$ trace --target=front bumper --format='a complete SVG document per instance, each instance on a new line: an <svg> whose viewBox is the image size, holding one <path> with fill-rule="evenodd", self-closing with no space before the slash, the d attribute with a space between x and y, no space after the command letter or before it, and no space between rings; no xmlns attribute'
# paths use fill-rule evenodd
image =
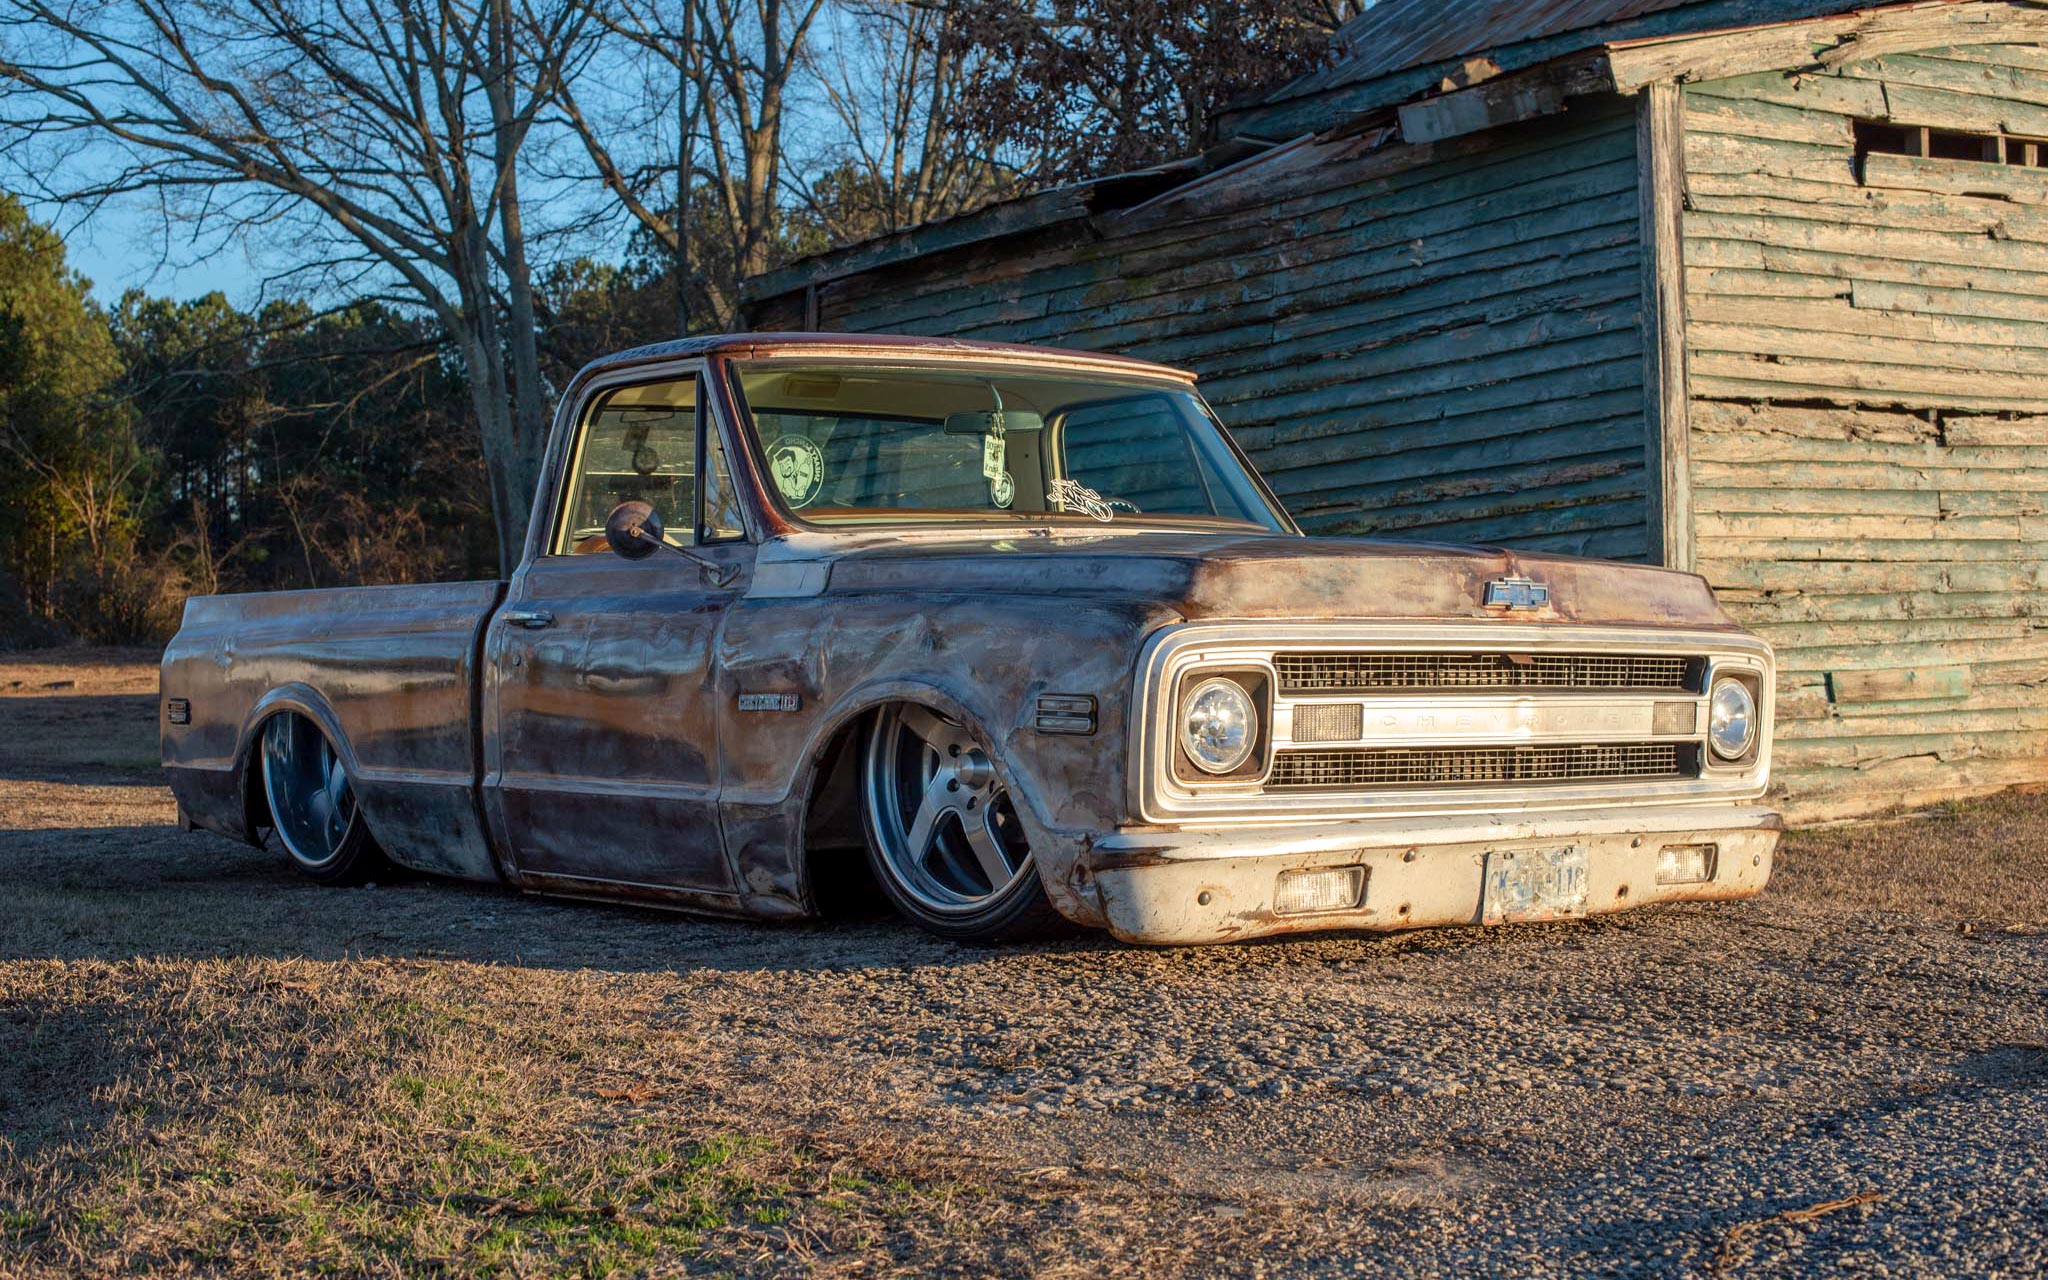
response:
<svg viewBox="0 0 2048 1280"><path fill-rule="evenodd" d="M1168 945L1211 943L1293 932L1399 929L1480 923L1484 917L1485 864L1490 853L1572 847L1586 852L1586 910L1592 915L1663 902L1732 900L1753 896L1767 885L1783 823L1777 814L1752 806L1687 805L1501 817L1482 815L1201 831L1159 830L1128 831L1097 839L1082 860L1093 895L1112 933L1128 942ZM1364 897L1356 909L1285 915L1275 907L1282 872L1355 865L1365 867ZM1659 855L1666 845L1713 845L1713 877L1695 883L1658 884Z"/></svg>

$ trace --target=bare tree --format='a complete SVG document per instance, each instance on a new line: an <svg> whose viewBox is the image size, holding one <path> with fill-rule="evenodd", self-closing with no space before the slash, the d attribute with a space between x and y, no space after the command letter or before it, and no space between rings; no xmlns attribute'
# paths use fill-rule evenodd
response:
<svg viewBox="0 0 2048 1280"><path fill-rule="evenodd" d="M1016 190L1016 166L1002 164L973 146L952 125L978 52L962 30L954 6L914 0L842 0L807 56L835 128L811 163L796 166L788 184L818 229L833 243L848 243L960 213Z"/></svg>
<svg viewBox="0 0 2048 1280"><path fill-rule="evenodd" d="M573 0L0 0L0 114L11 129L8 150L19 178L47 197L93 205L124 192L158 192L197 236L247 233L289 235L297 257L351 286L366 276L397 279L403 295L432 311L461 352L489 473L502 563L514 561L520 549L545 437L548 394L540 373L521 160L545 106L589 54L589 8ZM54 158L92 141L110 144L120 161L88 178Z"/></svg>
<svg viewBox="0 0 2048 1280"><path fill-rule="evenodd" d="M679 260L691 263L704 285L709 318L723 328L736 316L735 283L774 264L780 225L785 131L792 85L802 66L802 52L826 0L582 0L587 10L642 65L648 90L639 101L600 112L581 99L573 82L565 82L557 94L566 123L579 137L599 179L630 217ZM681 199L672 205L661 195L669 175L701 169L722 231L732 239L729 261L703 263L699 228L681 228ZM679 115L686 135L668 155L661 155L662 122Z"/></svg>
<svg viewBox="0 0 2048 1280"><path fill-rule="evenodd" d="M960 99L953 126L991 148L1017 148L1037 158L1034 183L1064 182L1137 169L1189 155L1209 146L1211 121L1233 99L1327 63L1337 29L1360 10L1349 0L1154 0L1139 6L1124 0L943 0L964 32L983 53Z"/></svg>

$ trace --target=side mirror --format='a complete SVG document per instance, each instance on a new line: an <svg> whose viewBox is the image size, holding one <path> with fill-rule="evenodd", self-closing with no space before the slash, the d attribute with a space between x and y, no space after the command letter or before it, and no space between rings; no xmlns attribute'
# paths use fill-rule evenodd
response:
<svg viewBox="0 0 2048 1280"><path fill-rule="evenodd" d="M641 500L628 500L615 507L607 519L605 530L607 541L613 552L624 559L636 561L649 557L664 544L665 524L651 503Z"/></svg>
<svg viewBox="0 0 2048 1280"><path fill-rule="evenodd" d="M681 547L671 545L665 541L665 524L653 506L644 500L629 500L619 503L609 515L605 528L606 539L612 551L624 559L638 561L649 557L657 550L663 550L696 564L700 572L718 587L725 587L741 572L738 563L723 564Z"/></svg>

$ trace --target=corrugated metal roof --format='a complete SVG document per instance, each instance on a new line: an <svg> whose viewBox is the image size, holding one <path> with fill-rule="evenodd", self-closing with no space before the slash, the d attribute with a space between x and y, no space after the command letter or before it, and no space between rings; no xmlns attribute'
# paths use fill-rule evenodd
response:
<svg viewBox="0 0 2048 1280"><path fill-rule="evenodd" d="M1383 85L1384 92L1368 93L1350 106L1354 110L1390 104L1425 90L1435 69L1483 52L1510 71L1612 41L1807 19L1862 8L1879 8L1912 0L1381 0L1341 29L1334 41L1340 56L1333 62L1267 94L1263 105L1273 105L1349 86ZM1250 103L1239 109L1246 115L1261 115L1262 104Z"/></svg>
<svg viewBox="0 0 2048 1280"><path fill-rule="evenodd" d="M1344 59L1345 81L1353 82L1482 52L1505 45L1623 21L1701 2L1697 0L1381 0L1341 29L1336 41L1352 55Z"/></svg>

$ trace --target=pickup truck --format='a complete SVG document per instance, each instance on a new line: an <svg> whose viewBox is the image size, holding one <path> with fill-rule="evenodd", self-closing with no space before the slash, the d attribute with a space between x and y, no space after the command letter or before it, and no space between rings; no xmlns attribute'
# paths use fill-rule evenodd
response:
<svg viewBox="0 0 2048 1280"><path fill-rule="evenodd" d="M564 393L520 565L510 580L193 598L162 663L161 754L185 824L280 846L314 880L358 883L388 860L419 871L546 893L775 920L813 916L865 877L916 924L953 939L998 940L1080 925L1144 944L1206 943L1268 934L1554 920L1672 901L1746 898L1765 886L1782 823L1766 806L1774 677L1771 650L1728 618L1699 577L1652 567L1471 547L1304 537L1182 372L1119 357L940 340L811 334L698 337L596 361Z"/></svg>

